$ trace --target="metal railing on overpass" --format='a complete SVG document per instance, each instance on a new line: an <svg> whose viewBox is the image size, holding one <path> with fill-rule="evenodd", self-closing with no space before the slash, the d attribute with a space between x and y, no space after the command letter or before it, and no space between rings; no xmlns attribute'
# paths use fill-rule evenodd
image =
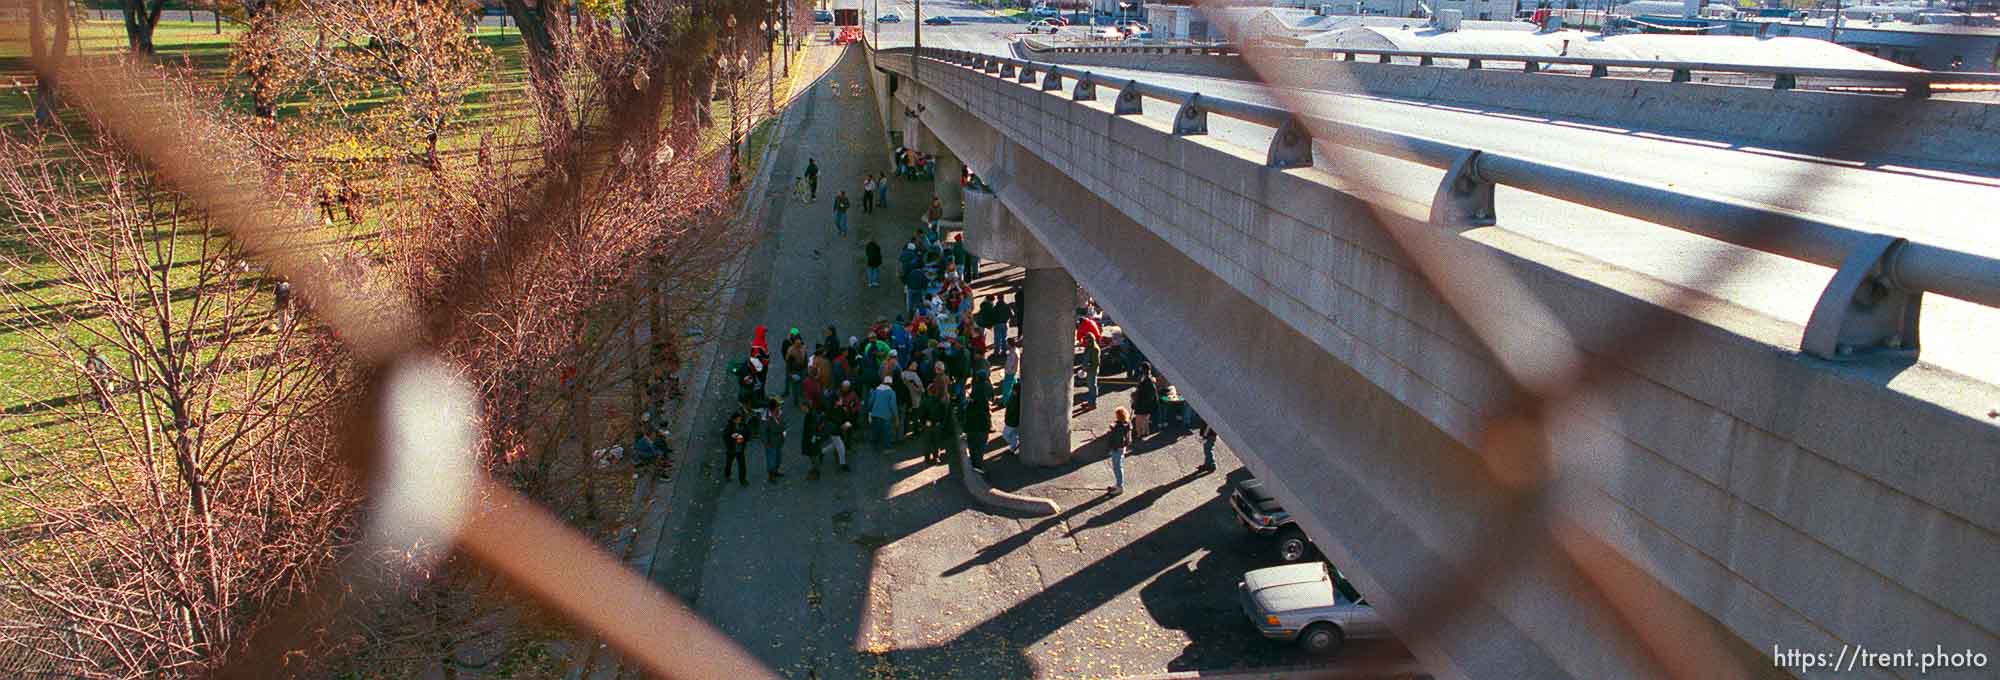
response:
<svg viewBox="0 0 2000 680"><path fill-rule="evenodd" d="M1670 82L1693 83L1696 72L1772 77L1774 90L1797 89L1799 77L1837 80L1844 84L1872 84L1900 88L1909 98L1926 98L1942 86L2000 87L2000 74L1926 71L1900 71L1672 61L1592 58L1566 56L1360 48L1320 48L1265 46L1255 48L1270 58L1334 60L1353 62L1363 57L1374 57L1378 63L1392 63L1396 59L1410 59L1422 66L1438 66L1437 61L1461 62L1465 69L1483 69L1490 63L1520 64L1523 71L1536 74L1551 65L1588 66L1592 78L1610 77L1612 68L1671 72ZM1199 46L1119 45L1045 47L1026 47L1030 52L1065 54L1112 54L1241 57L1242 49L1232 44Z"/></svg>
<svg viewBox="0 0 2000 680"><path fill-rule="evenodd" d="M2000 308L2000 260L1788 211L1683 190L1666 188L1412 135L1316 117L1303 118L1285 109L1104 75L1072 67L950 49L923 48L926 59L994 75L1026 87L1039 81L1039 91L1060 93L1071 80L1068 95L1072 101L1095 101L1099 85L1117 90L1111 113L1118 116L1142 116L1147 100L1161 100L1178 107L1171 127L1173 136L1206 135L1211 114L1275 129L1265 163L1274 168L1311 167L1316 140L1446 170L1430 207L1429 222L1448 229L1495 225L1494 187L1503 185L1741 246L1836 269L1806 325L1801 351L1835 361L1882 353L1914 355L1918 348L1918 320L1923 293L1929 292ZM914 47L881 49L881 53L914 55ZM1307 121L1330 139L1314 140Z"/></svg>

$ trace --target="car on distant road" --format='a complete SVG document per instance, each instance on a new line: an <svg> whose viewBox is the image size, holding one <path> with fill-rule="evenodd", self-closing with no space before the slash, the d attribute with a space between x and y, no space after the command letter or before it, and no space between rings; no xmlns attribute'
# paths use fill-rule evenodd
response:
<svg viewBox="0 0 2000 680"><path fill-rule="evenodd" d="M828 10L816 10L814 13L814 22L817 24L829 24L833 22L834 16L832 12Z"/></svg>
<svg viewBox="0 0 2000 680"><path fill-rule="evenodd" d="M1067 19L1057 16L1051 16L1045 20L1051 25L1058 27L1067 27L1070 23Z"/></svg>
<svg viewBox="0 0 2000 680"><path fill-rule="evenodd" d="M1096 39L1107 40L1121 40L1126 36L1117 29L1109 27L1104 27L1093 30L1091 36Z"/></svg>
<svg viewBox="0 0 2000 680"><path fill-rule="evenodd" d="M1253 570L1245 573L1238 589L1241 607L1262 635L1271 639L1297 642L1309 653L1320 656L1336 654L1348 638L1388 637L1393 634L1378 613L1329 565L1318 561Z"/></svg>
<svg viewBox="0 0 2000 680"><path fill-rule="evenodd" d="M893 11L881 14L877 21L880 23L900 23L901 19L900 15Z"/></svg>
<svg viewBox="0 0 2000 680"><path fill-rule="evenodd" d="M948 16L937 15L922 20L925 25L950 25L954 23Z"/></svg>
<svg viewBox="0 0 2000 680"><path fill-rule="evenodd" d="M1043 17L1054 17L1060 14L1060 10L1047 5L1043 5L1034 8L1031 12L1034 16Z"/></svg>
<svg viewBox="0 0 2000 680"><path fill-rule="evenodd" d="M1240 523L1253 534L1275 538L1275 555L1280 561L1288 563L1305 560L1317 553L1317 549L1296 522L1259 480L1252 478L1237 483L1230 497L1230 504Z"/></svg>
<svg viewBox="0 0 2000 680"><path fill-rule="evenodd" d="M1041 33L1045 32L1053 34L1058 31L1058 26L1046 20L1036 20L1028 24L1026 28L1027 32L1034 33Z"/></svg>

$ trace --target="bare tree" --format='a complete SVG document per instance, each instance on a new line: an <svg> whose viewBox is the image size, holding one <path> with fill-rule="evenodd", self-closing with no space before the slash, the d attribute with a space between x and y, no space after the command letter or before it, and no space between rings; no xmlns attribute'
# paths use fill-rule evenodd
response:
<svg viewBox="0 0 2000 680"><path fill-rule="evenodd" d="M339 399L340 361L323 337L277 320L271 291L213 223L117 148L57 132L37 145L0 138L0 196L24 247L0 252L5 267L52 272L47 286L11 280L0 289L9 315L2 325L28 342L9 361L34 365L41 380L7 386L17 397L42 399L3 418L21 426L59 418L63 427L19 427L1 464L0 504L26 512L26 524L0 535L0 571L11 588L0 597L0 644L77 677L114 678L195 675L230 645L233 635L285 600L303 579L340 554L352 491L332 469L329 423Z"/></svg>
<svg viewBox="0 0 2000 680"><path fill-rule="evenodd" d="M467 91L477 83L492 55L465 32L465 7L456 4L418 0L322 0L262 13L234 52L235 69L250 78L259 113L267 115L274 100L287 97L311 98L314 123L335 123L329 127L288 129L302 144L317 145L342 142L395 149L412 149L430 168L437 169L439 142L460 123ZM344 141L300 132L334 131L353 136ZM384 91L395 93L384 104L372 105Z"/></svg>

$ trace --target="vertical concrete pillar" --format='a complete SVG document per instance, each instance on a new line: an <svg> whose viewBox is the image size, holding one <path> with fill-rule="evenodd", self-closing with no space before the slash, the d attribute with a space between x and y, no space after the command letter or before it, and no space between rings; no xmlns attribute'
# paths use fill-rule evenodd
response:
<svg viewBox="0 0 2000 680"><path fill-rule="evenodd" d="M951 151L940 144L937 151L938 158L936 184L936 193L943 207L944 219L950 221L962 221L964 217L964 192L959 180L965 166Z"/></svg>
<svg viewBox="0 0 2000 680"><path fill-rule="evenodd" d="M1074 330L1074 301L1077 284L1067 271L1057 267L1027 269L1025 276L1022 304L1025 314L1021 331L1023 353L1019 378L1021 406L1021 458L1024 463L1035 466L1054 466L1066 463L1071 455L1070 439Z"/></svg>

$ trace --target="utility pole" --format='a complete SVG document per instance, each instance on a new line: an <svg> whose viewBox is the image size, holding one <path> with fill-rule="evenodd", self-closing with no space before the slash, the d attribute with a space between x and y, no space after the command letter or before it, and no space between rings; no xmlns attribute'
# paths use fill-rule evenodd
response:
<svg viewBox="0 0 2000 680"><path fill-rule="evenodd" d="M923 50L921 38L921 27L924 23L921 8L921 0L913 0L913 11L914 15L913 32L914 51L911 66L911 80L913 85L919 81L918 76Z"/></svg>

